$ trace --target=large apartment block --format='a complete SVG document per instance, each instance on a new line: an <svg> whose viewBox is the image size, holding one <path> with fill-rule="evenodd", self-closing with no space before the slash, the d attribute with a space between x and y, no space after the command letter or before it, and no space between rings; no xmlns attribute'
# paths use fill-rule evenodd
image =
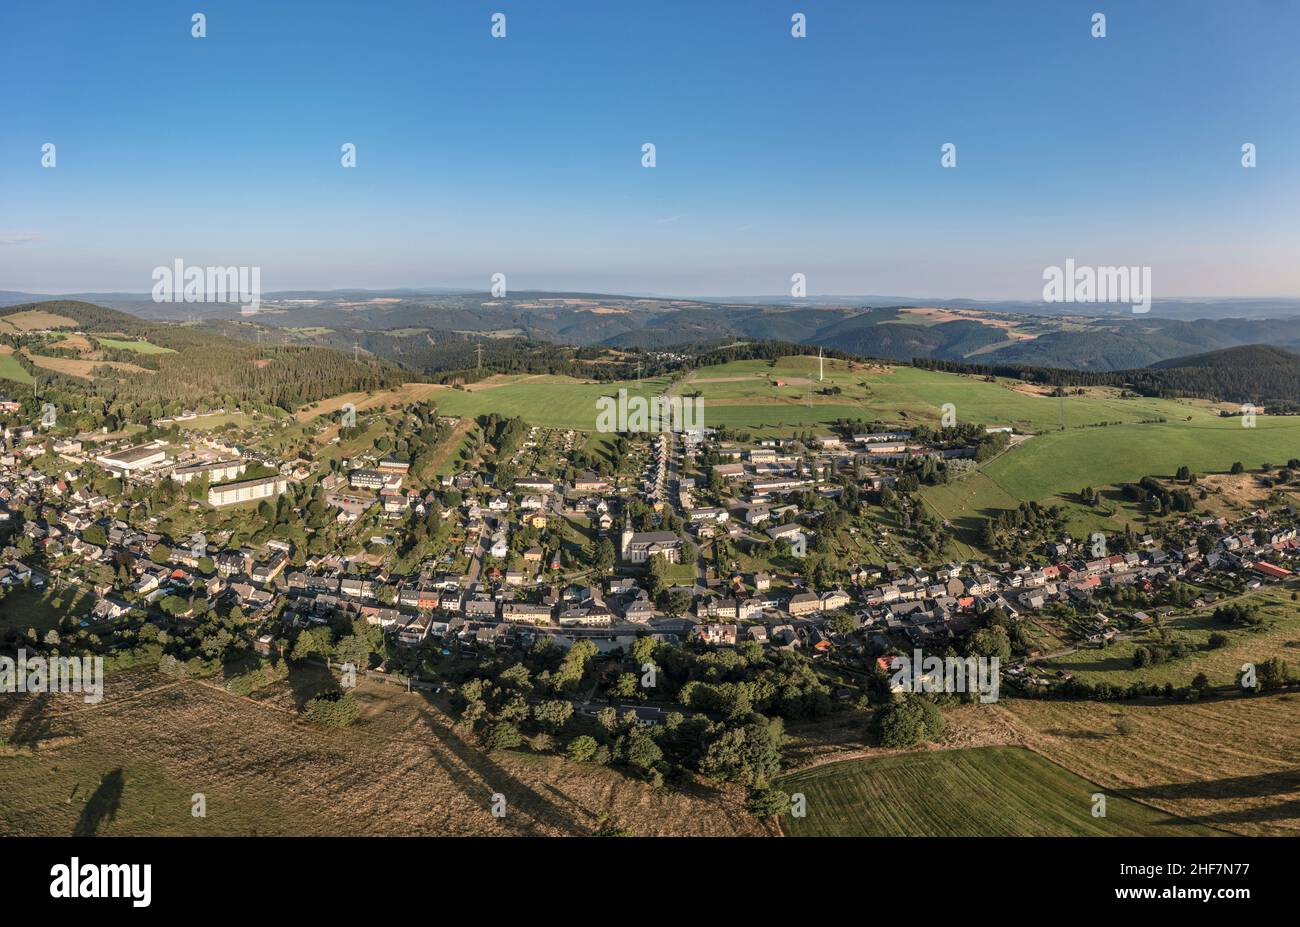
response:
<svg viewBox="0 0 1300 927"><path fill-rule="evenodd" d="M242 481L211 487L208 492L208 504L217 507L262 499L279 495L286 490L288 481L286 477L278 475L262 478Z"/></svg>

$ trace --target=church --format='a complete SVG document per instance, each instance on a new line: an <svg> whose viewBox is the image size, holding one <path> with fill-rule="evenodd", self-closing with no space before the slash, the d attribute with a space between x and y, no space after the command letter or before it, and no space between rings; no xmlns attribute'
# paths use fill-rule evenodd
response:
<svg viewBox="0 0 1300 927"><path fill-rule="evenodd" d="M632 532L630 518L626 516L621 538L620 552L623 560L632 563L644 563L652 556L661 556L673 563L681 563L682 541L676 533L668 531Z"/></svg>

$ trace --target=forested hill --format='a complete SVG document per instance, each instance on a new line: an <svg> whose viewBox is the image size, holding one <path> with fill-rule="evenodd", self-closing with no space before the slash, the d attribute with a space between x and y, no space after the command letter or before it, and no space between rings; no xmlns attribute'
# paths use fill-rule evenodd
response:
<svg viewBox="0 0 1300 927"><path fill-rule="evenodd" d="M1167 360L1142 370L1132 371L1134 388L1143 393L1158 388L1166 395L1207 396L1237 402L1254 402L1269 405L1300 406L1300 353L1269 345L1249 345Z"/></svg>
<svg viewBox="0 0 1300 927"><path fill-rule="evenodd" d="M147 328L157 328L157 324L147 322L127 313L79 300L47 300L6 306L0 309L0 318L34 312L43 312L70 318L87 330L122 330L123 326L139 326Z"/></svg>
<svg viewBox="0 0 1300 927"><path fill-rule="evenodd" d="M21 369L9 368L11 379L24 371L31 378L53 387L90 392L111 402L122 401L136 407L171 410L177 407L201 409L249 403L292 409L304 403L346 392L389 387L422 376L406 372L390 362L366 355L359 358L327 348L303 345L262 345L227 338L186 324L148 322L126 314L84 302L50 301L0 308L0 344Z"/></svg>
<svg viewBox="0 0 1300 927"><path fill-rule="evenodd" d="M1228 369L1235 367L1246 368L1261 366L1271 368L1293 368L1300 359L1300 353L1272 345L1256 344L1211 351L1186 357L1174 358L1149 365L1154 369L1174 369L1197 368Z"/></svg>
<svg viewBox="0 0 1300 927"><path fill-rule="evenodd" d="M1163 361L1153 366L1119 371L1082 371L1009 364L974 365L927 359L914 359L913 365L924 368L981 375L1010 377L1057 386L1112 386L1126 388L1143 395L1171 398L1201 398L1268 406L1280 410L1300 407L1300 353L1269 345L1246 345Z"/></svg>

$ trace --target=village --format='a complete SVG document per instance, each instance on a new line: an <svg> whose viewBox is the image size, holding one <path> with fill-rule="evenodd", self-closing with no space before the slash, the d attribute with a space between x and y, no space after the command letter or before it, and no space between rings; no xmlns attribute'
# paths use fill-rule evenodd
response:
<svg viewBox="0 0 1300 927"><path fill-rule="evenodd" d="M1126 552L1106 555L1088 541L1065 537L1046 544L1027 562L851 562L822 543L835 524L855 535L870 498L889 492L927 461L972 459L977 448L896 431L743 440L707 429L620 438L627 450L606 472L574 471L571 458L579 433L519 426L517 455L534 465L498 487L489 467L444 473L428 486L412 486L409 460L369 452L325 469L308 459L282 460L241 441L186 431L179 442L53 438L37 426L10 424L0 456L0 524L8 526L0 585L39 589L50 583L93 593L93 601L76 616L79 629L106 637L116 622L147 620L161 627L193 626L215 611L236 616L249 643L263 655L283 651L303 629L359 618L411 652L456 643L470 653L531 645L542 636L565 649L584 639L602 653L627 653L639 637L725 648L745 642L864 662L911 647L941 652L995 614L1018 620L1062 605L1076 610L1071 646L1100 646L1174 608L1146 606L1177 583L1204 582L1192 606L1212 604L1222 593L1288 580L1300 547L1293 519L1260 511L1239 521L1191 516L1166 525L1165 540L1146 533ZM273 520L288 495L332 530L366 535L358 553L306 549L285 536L231 546L228 531L207 529L174 538L158 530L159 516L138 517L146 498L159 497L202 518L233 509ZM410 532L433 538L429 556L401 573L388 566L391 550L410 548ZM1137 605L1116 610L1103 600L1121 588ZM1015 659L1033 661L1045 648L1030 644ZM818 560L815 576L800 569Z"/></svg>

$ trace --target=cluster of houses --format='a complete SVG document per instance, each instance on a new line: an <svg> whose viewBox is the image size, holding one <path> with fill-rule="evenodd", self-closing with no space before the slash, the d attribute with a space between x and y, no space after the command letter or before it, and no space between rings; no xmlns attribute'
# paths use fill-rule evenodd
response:
<svg viewBox="0 0 1300 927"><path fill-rule="evenodd" d="M1054 602L1073 601L1083 605L1100 590L1127 586L1149 596L1177 580L1194 581L1219 570L1244 573L1248 590L1269 582L1282 582L1293 578L1295 562L1300 561L1300 543L1295 526L1270 524L1276 519L1261 511L1248 518L1268 527L1237 533L1227 533L1225 519L1201 519L1184 526L1199 531L1221 532L1207 554L1196 543L1166 550L1150 535L1140 537L1138 551L1099 557L1086 557L1084 547L1068 541L1046 545L1044 556L1055 561L1041 566L1001 564L990 570L979 564L949 563L934 569L887 567L891 580L879 583L883 571L871 569L856 572L855 579L861 581L864 627L887 634L903 634L915 646L942 640L969 630L969 617L975 610L996 609L1012 616L1041 609ZM1140 622L1151 618L1140 610L1132 615Z"/></svg>
<svg viewBox="0 0 1300 927"><path fill-rule="evenodd" d="M51 477L28 463L45 450L37 432L8 428L0 465L0 525L17 510L35 507L39 517L24 520L21 530L55 574L94 560L112 566L118 581L94 584L98 603L90 620L113 618L135 607L162 618L160 604L169 597L224 597L241 608L262 647L276 639L274 623L319 624L341 614L360 618L415 646L433 635L484 645L548 635L564 646L584 637L608 649L646 633L724 647L748 641L825 653L843 638L829 630L831 615L850 613L869 638L926 645L962 634L976 611L991 607L1013 615L1069 600L1083 601L1107 587L1130 586L1149 594L1173 582L1220 570L1246 573L1253 584L1289 580L1300 554L1296 530L1275 514L1256 512L1231 527L1221 518L1187 522L1185 535L1215 538L1209 549L1140 538L1134 551L1096 558L1070 540L1049 545L1037 564L948 563L931 569L890 565L853 567L845 588L813 589L799 575L737 574L671 588L690 603L684 614L668 614L653 601L638 568L660 558L671 565L689 562L688 532L702 540L722 534L759 543L794 542L816 524L816 512L801 512L797 494L813 492L834 498L844 487L828 478L850 464L867 490L892 481L891 464L923 455L970 456L972 448L926 448L905 431L817 438L812 448L771 438L746 447L716 439L709 430L652 436L639 494L657 511L679 515L683 530L633 531L627 500L637 489L586 471L564 484L551 473L526 475L499 491L479 474L448 474L440 487L468 490L458 506L439 505L454 551L470 563L465 573L447 571L451 556L419 565L411 575L392 575L381 566L336 554L302 557L285 541L271 540L257 550L224 548L201 537L175 540L119 522L112 514L119 502L74 486L72 471ZM92 462L128 482L207 480L211 506L272 498L312 472L308 461L278 462L198 433L185 443L101 444L88 451L75 439L54 449L70 464ZM409 461L368 455L320 481L340 524L355 522L378 507L388 526L431 508L437 491L410 489ZM607 581L564 580L556 547L535 540L558 527L566 509L585 513L594 531L616 535L620 569ZM714 456L712 505L696 505L702 489L690 478L669 479L705 447ZM0 585L44 582L12 541L0 557ZM165 618L183 621L189 616L172 601ZM386 528L370 541L391 544L393 531ZM247 478L251 467L272 469L275 475ZM204 558L216 567L212 575L199 574Z"/></svg>
<svg viewBox="0 0 1300 927"><path fill-rule="evenodd" d="M207 503L218 507L275 497L286 491L290 480L304 480L312 470L302 461L288 463L248 452L200 431L184 435L184 443L174 444L160 440L134 444L126 440L92 441L91 436L53 440L50 450L75 468L90 462L129 484L147 484L168 478L183 486L201 478L208 482ZM0 467L20 470L22 463L46 454L46 443L38 431L29 426L14 426L4 430L5 450L0 455ZM254 478L240 479L253 464L261 467L268 474Z"/></svg>

